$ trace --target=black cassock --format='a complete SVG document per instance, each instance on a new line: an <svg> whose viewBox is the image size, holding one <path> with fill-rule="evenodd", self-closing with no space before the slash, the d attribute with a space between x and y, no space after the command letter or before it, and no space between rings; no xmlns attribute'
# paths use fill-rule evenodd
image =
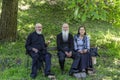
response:
<svg viewBox="0 0 120 80"><path fill-rule="evenodd" d="M44 70L45 74L45 75L49 75L51 66L51 54L47 52L46 46L44 38L45 37L41 34L37 34L36 32L32 32L34 33L29 34L28 38L27 38L25 47L28 54L31 56L32 60L32 70L31 75L32 75L36 76L37 74L37 70L39 70L42 65L41 66L41 61L44 61L45 63L45 72ZM36 54L33 50L32 52L32 48L35 48L39 50Z"/></svg>

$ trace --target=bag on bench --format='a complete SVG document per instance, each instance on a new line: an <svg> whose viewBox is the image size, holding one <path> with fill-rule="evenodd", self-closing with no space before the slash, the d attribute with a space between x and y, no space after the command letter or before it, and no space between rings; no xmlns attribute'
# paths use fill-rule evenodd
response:
<svg viewBox="0 0 120 80"><path fill-rule="evenodd" d="M92 47L92 49L91 47L89 51L92 58L92 63L93 65L97 63L96 61L96 57L99 56L100 58L100 55L98 53L98 48L96 47Z"/></svg>
<svg viewBox="0 0 120 80"><path fill-rule="evenodd" d="M91 50L89 51L92 57L93 56L95 57L100 55L98 53L98 48L97 47L93 47L89 49Z"/></svg>

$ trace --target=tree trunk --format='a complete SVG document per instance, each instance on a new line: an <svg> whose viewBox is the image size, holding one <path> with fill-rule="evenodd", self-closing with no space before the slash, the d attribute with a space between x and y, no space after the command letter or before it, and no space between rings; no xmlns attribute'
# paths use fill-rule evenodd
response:
<svg viewBox="0 0 120 80"><path fill-rule="evenodd" d="M0 41L14 41L16 39L17 27L17 19L18 5L18 0L3 0L2 3L2 10L0 22Z"/></svg>

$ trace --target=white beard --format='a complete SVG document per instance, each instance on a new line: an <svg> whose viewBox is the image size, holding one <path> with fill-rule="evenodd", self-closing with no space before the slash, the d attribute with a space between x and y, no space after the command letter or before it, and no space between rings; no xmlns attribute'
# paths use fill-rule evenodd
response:
<svg viewBox="0 0 120 80"><path fill-rule="evenodd" d="M36 33L40 35L42 32L40 31L36 31Z"/></svg>
<svg viewBox="0 0 120 80"><path fill-rule="evenodd" d="M64 42L68 41L69 31L66 31L62 30L62 37Z"/></svg>

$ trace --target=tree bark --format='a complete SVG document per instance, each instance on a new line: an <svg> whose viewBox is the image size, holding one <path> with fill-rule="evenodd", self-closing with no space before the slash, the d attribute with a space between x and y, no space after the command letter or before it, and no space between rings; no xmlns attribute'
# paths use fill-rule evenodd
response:
<svg viewBox="0 0 120 80"><path fill-rule="evenodd" d="M0 41L14 41L16 39L17 27L17 19L18 5L18 0L3 0L2 3L2 10L0 22Z"/></svg>

